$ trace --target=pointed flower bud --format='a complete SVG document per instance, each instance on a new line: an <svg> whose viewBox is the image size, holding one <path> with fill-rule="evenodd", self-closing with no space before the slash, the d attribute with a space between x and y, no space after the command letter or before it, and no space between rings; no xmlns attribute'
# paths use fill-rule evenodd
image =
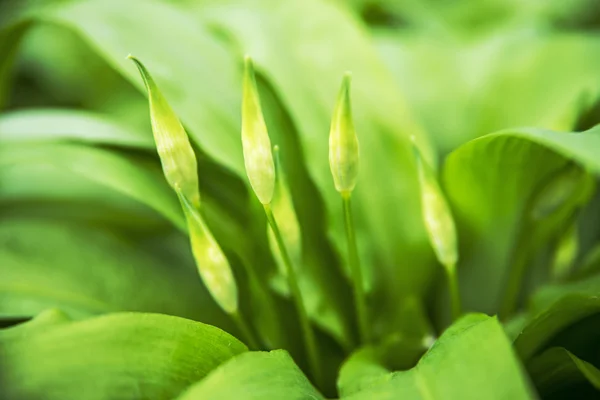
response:
<svg viewBox="0 0 600 400"><path fill-rule="evenodd" d="M173 189L179 188L183 195L197 207L200 203L200 199L196 158L188 137L181 123L155 83L151 75L142 63L136 58L130 55L127 57L135 63L141 75L148 92L152 129L158 152L166 179Z"/></svg>
<svg viewBox="0 0 600 400"><path fill-rule="evenodd" d="M252 60L246 56L243 83L242 116L242 141L246 172L254 192L262 204L269 204L273 196L275 181L275 176L273 158L271 150L271 145L261 107Z"/></svg>
<svg viewBox="0 0 600 400"><path fill-rule="evenodd" d="M225 312L232 314L238 311L238 289L228 260L207 226L198 210L178 191L180 201L188 222L192 252L201 278L213 298Z"/></svg>
<svg viewBox="0 0 600 400"><path fill-rule="evenodd" d="M419 150L413 142L413 151L417 165L420 188L422 208L422 214L426 230L438 261L447 268L454 268L458 260L457 237L454 221L449 207L442 191L432 170L423 158Z"/></svg>
<svg viewBox="0 0 600 400"><path fill-rule="evenodd" d="M354 189L357 179L359 167L359 146L352 117L350 94L350 89L351 77L350 73L346 73L344 76L331 122L329 142L329 158L330 166L336 190L341 193L349 193Z"/></svg>

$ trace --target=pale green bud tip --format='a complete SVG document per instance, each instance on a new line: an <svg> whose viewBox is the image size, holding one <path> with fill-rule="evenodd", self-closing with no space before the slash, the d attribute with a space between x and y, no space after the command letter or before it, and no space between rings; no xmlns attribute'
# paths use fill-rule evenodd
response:
<svg viewBox="0 0 600 400"><path fill-rule="evenodd" d="M158 153L160 157L165 177L173 189L179 188L186 197L196 206L200 204L197 170L197 163L195 155L187 134L177 116L161 92L147 69L142 62L130 54L127 58L132 60L138 69L148 93L152 129Z"/></svg>
<svg viewBox="0 0 600 400"><path fill-rule="evenodd" d="M275 175L273 158L271 150L271 145L261 108L252 60L246 56L243 83L242 116L242 139L244 158L246 171L251 185L260 202L264 204L268 204L272 201L275 183Z"/></svg>
<svg viewBox="0 0 600 400"><path fill-rule="evenodd" d="M350 95L351 75L348 71L343 78L336 105L333 114L330 131L329 144L329 158L330 166L336 190L341 193L349 193L354 189L357 180L359 168L359 145L354 126L352 115Z"/></svg>
<svg viewBox="0 0 600 400"><path fill-rule="evenodd" d="M178 192L178 195L188 222L191 246L193 255L196 262L199 274L211 295L224 311L231 314L237 312L238 308L238 299L237 286L229 263L225 255L213 236L200 214L192 205L184 195Z"/></svg>
<svg viewBox="0 0 600 400"><path fill-rule="evenodd" d="M439 262L448 268L454 268L458 258L458 251L456 230L453 218L451 212L444 195L433 173L423 159L417 146L413 143L412 149L417 165L421 196L423 221L431 243Z"/></svg>

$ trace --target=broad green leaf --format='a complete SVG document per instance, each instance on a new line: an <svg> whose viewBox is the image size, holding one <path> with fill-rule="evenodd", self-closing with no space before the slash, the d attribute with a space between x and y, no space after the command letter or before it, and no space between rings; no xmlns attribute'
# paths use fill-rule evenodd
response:
<svg viewBox="0 0 600 400"><path fill-rule="evenodd" d="M56 307L75 317L120 311L135 311L158 312L186 317L213 323L228 329L231 325L212 301L200 283L190 255L179 249L173 254L162 254L158 251L167 244L168 236L163 234L159 243L149 246L140 241L128 239L102 228L64 221L54 221L4 217L0 229L0 316L5 317L22 317L33 316L47 308ZM176 242L185 244L185 239L179 235Z"/></svg>
<svg viewBox="0 0 600 400"><path fill-rule="evenodd" d="M573 130L581 112L593 105L600 93L600 80L597 71L600 66L600 41L596 35L537 31L528 24L520 28L501 31L467 40L453 38L445 32L416 35L411 30L376 35L377 46L380 54L394 75L397 85L407 98L442 154L447 154L462 143L488 133L517 126L532 126L556 130Z"/></svg>
<svg viewBox="0 0 600 400"><path fill-rule="evenodd" d="M474 140L460 147L447 158L443 171L443 184L456 221L461 244L461 260L458 269L462 286L470 289L462 292L466 307L492 313L496 312L506 292L510 269L519 264L524 275L535 250L560 234L570 223L576 210L589 199L594 181L585 170L595 173L600 172L600 163L596 155L600 145L600 135L597 129L581 133L563 133L532 129L502 131ZM574 189L542 219L535 219L532 214L532 207L542 201L535 193L542 193L568 170L574 171L568 183Z"/></svg>
<svg viewBox="0 0 600 400"><path fill-rule="evenodd" d="M31 332L42 329L46 329L50 327L60 325L72 321L72 319L65 313L59 309L51 308L41 312L32 318L22 322L18 325L10 327L10 329L6 329L0 330L0 341L7 341L10 339L21 339Z"/></svg>
<svg viewBox="0 0 600 400"><path fill-rule="evenodd" d="M165 218L149 207L102 184L91 180L70 170L46 163L24 162L0 169L0 200L3 216L48 217L64 220L105 224L115 228L123 228L131 231L154 232L169 225Z"/></svg>
<svg viewBox="0 0 600 400"><path fill-rule="evenodd" d="M46 21L76 30L84 41L88 43L110 64L141 90L144 86L136 70L126 56L131 53L144 62L164 96L188 129L191 136L213 159L242 176L243 172L243 161L239 131L239 107L240 99L241 75L236 61L220 43L209 34L208 30L189 15L186 11L167 3L155 0L131 0L125 8L116 0L93 0L88 2L55 3L43 8L32 7L26 15L37 20ZM161 32L160 39L147 41L156 34L156 26L169 26ZM137 18L143 14L145 18Z"/></svg>
<svg viewBox="0 0 600 400"><path fill-rule="evenodd" d="M0 25L0 109L4 108L7 101L8 94L12 73L12 69L18 48L22 40L33 24L28 20L23 20L12 23L7 26Z"/></svg>
<svg viewBox="0 0 600 400"><path fill-rule="evenodd" d="M189 388L178 400L214 399L218 400L257 399L280 399L299 400L303 399L324 400L323 396L316 390L284 349L270 352L248 352L235 357L223 364L198 383Z"/></svg>
<svg viewBox="0 0 600 400"><path fill-rule="evenodd" d="M195 154L188 137L180 121L162 94L145 66L132 55L128 56L136 65L139 70L147 89L150 107L150 117L157 150L161 160L164 174L171 187L177 192L181 192L194 208L200 206L200 196L198 180L198 168Z"/></svg>
<svg viewBox="0 0 600 400"><path fill-rule="evenodd" d="M338 392L342 398L359 392L379 382L389 376L390 369L408 369L414 366L426 350L428 343L424 340L417 338L397 335L389 338L383 343L362 348L353 353L342 365L337 381Z"/></svg>
<svg viewBox="0 0 600 400"><path fill-rule="evenodd" d="M432 400L453 398L468 399L527 399L534 398L525 376L511 348L510 343L497 319L478 314L471 314L462 318L444 333L413 369L386 374L372 380L360 391L342 398L347 399L394 399L403 398Z"/></svg>
<svg viewBox="0 0 600 400"><path fill-rule="evenodd" d="M0 382L0 395L4 398L32 399L38 398L67 400L153 398L173 398L194 382L202 378L219 365L232 357L245 351L245 346L230 335L214 327L180 318L157 314L118 313L75 322L51 320L49 324L36 323L36 328L27 328L28 322L11 330L27 330L26 334L5 336L6 332L0 332Z"/></svg>
<svg viewBox="0 0 600 400"><path fill-rule="evenodd" d="M561 284L547 285L534 294L531 300L526 321L515 340L515 348L523 359L527 360L546 346L554 337L565 329L589 316L600 313L600 276L596 275L589 278L578 281Z"/></svg>
<svg viewBox="0 0 600 400"><path fill-rule="evenodd" d="M398 330L403 333L390 335L382 342L360 348L353 353L345 360L340 369L337 380L338 392L342 397L360 391L379 379L384 375L388 375L390 370L405 370L414 367L425 351L431 347L435 341L432 328L429 323L427 314L419 299L412 297L397 311L401 314L401 320L407 322Z"/></svg>
<svg viewBox="0 0 600 400"><path fill-rule="evenodd" d="M564 348L554 347L545 351L541 354L535 357L528 363L527 368L535 385L542 396L547 396L563 388L569 388L573 385L587 382L600 391L600 371L593 365L577 357Z"/></svg>
<svg viewBox="0 0 600 400"><path fill-rule="evenodd" d="M156 165L140 158L131 157L102 149L72 144L23 144L21 145L3 146L0 152L0 166L5 169L18 164L29 166L36 165L49 164L55 167L65 169L109 188L150 207L164 216L179 228L185 227L185 222L175 197L164 183L162 176Z"/></svg>
<svg viewBox="0 0 600 400"><path fill-rule="evenodd" d="M0 115L0 142L7 144L30 142L47 142L51 141L70 142L79 142L112 146L117 146L129 148L154 149L154 145L151 136L139 131L129 129L105 116L89 112L77 110L51 109L27 109L18 111L6 112Z"/></svg>

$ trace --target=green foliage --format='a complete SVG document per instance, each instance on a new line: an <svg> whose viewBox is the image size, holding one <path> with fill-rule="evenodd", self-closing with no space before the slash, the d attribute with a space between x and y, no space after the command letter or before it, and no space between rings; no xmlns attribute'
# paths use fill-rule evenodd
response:
<svg viewBox="0 0 600 400"><path fill-rule="evenodd" d="M131 313L116 313L82 321L67 321L60 315L53 317L42 314L43 322L33 321L22 326L10 329L0 335L2 350L0 357L2 393L5 398L17 398L78 399L83 396L90 399L171 398L177 395L187 386L203 377L221 363L246 350L245 346L230 335L215 327L179 318L155 314Z"/></svg>
<svg viewBox="0 0 600 400"><path fill-rule="evenodd" d="M0 2L0 327L0 398L12 399L214 398L219 399L540 398L597 397L600 386L600 296L600 196L596 186L600 168L600 66L600 16L591 0L385 1L161 0Z"/></svg>

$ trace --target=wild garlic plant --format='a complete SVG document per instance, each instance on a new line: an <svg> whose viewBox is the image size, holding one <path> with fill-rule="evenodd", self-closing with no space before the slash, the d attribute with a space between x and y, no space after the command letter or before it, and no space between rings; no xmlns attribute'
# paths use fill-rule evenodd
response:
<svg viewBox="0 0 600 400"><path fill-rule="evenodd" d="M258 338L253 329L240 314L238 306L238 288L226 256L214 238L202 217L197 172L197 164L193 149L182 125L155 83L147 68L136 57L128 56L137 66L147 88L154 137L166 179L178 196L187 221L192 249L200 277L215 300L238 326L250 348L257 350L267 348L265 338ZM244 62L241 135L246 171L250 185L264 209L269 229L275 243L274 251L283 265L301 329L303 342L310 368L310 375L318 386L324 386L319 345L309 318L296 273L302 265L294 265L287 243L295 238L285 238L287 231L281 230L273 203L274 191L277 186L287 186L279 160L279 147L272 146L262 111L252 59L247 56ZM370 323L368 318L365 294L350 197L357 184L359 172L359 142L354 126L351 104L351 73L346 73L343 78L332 118L329 140L329 161L335 189L340 193L342 210L344 218L358 332L361 346L368 344L370 339ZM460 317L460 297L456 280L457 245L455 228L450 211L434 174L423 159L417 146L413 140L413 149L418 167L424 220L435 253L447 272L454 318ZM287 208L288 218L295 219L293 205L288 200L285 204L275 203L276 207Z"/></svg>
<svg viewBox="0 0 600 400"><path fill-rule="evenodd" d="M66 2L25 2L9 14L0 2L0 107L8 106L0 115L0 323L9 327L0 329L0 397L10 399L326 399L469 399L596 398L600 363L597 348L600 286L597 178L600 174L598 114L598 39L587 21L576 29L560 25L558 15L577 15L590 1L481 2L465 0L428 8L416 2L304 0L300 2L253 1L74 0ZM16 54L16 75L9 75Z"/></svg>

